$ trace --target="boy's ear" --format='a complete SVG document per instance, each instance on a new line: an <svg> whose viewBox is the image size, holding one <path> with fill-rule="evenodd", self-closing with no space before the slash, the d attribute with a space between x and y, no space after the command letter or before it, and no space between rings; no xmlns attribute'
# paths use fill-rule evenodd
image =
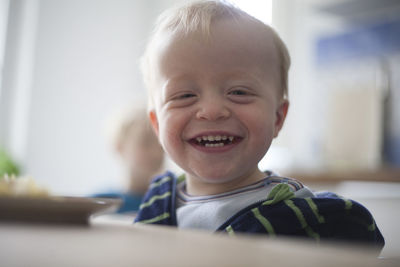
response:
<svg viewBox="0 0 400 267"><path fill-rule="evenodd" d="M277 137L280 131L283 126L288 110L289 106L289 101L285 99L280 103L280 105L276 112L276 117L274 133L274 138Z"/></svg>
<svg viewBox="0 0 400 267"><path fill-rule="evenodd" d="M158 138L159 134L159 128L157 116L155 110L151 110L149 113L149 116L151 124Z"/></svg>

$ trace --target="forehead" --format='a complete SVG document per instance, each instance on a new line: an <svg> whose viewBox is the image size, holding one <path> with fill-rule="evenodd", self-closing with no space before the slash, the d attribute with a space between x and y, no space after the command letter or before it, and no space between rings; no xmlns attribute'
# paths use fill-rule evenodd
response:
<svg viewBox="0 0 400 267"><path fill-rule="evenodd" d="M248 71L265 71L271 73L277 71L278 62L278 58L272 32L266 26L247 20L220 19L211 23L210 34L208 35L200 31L185 34L178 32L173 34L169 33L162 34L158 41L156 56L156 63L160 71L164 74L168 75L174 72L181 72L190 73L193 66L193 71L198 71L200 66L209 71L218 71L237 68L239 72Z"/></svg>

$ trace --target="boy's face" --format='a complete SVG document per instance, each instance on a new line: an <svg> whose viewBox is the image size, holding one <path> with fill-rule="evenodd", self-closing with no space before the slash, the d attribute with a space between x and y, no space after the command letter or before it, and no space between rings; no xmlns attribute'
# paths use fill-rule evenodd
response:
<svg viewBox="0 0 400 267"><path fill-rule="evenodd" d="M213 23L210 40L205 40L201 33L194 33L184 37L168 36L160 42L156 73L158 87L154 93L155 110L150 113L153 125L164 148L173 160L187 172L188 192L194 194L213 194L236 188L259 180L263 175L258 168L258 163L267 151L273 139L281 129L288 107L287 101L282 100L280 92L278 60L271 35L250 22L244 21L237 25L232 20L221 20Z"/></svg>

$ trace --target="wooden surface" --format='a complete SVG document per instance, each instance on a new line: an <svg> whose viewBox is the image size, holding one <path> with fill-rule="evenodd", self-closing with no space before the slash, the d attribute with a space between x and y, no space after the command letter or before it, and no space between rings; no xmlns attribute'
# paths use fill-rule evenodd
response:
<svg viewBox="0 0 400 267"><path fill-rule="evenodd" d="M399 261L377 259L369 250L344 247L319 246L297 240L288 240L242 237L231 237L221 234L213 234L201 232L181 231L173 228L148 226L137 226L121 222L112 223L104 222L95 222L88 226L42 225L0 223L0 266L7 266L294 266L298 267L328 266L337 267L358 266L362 267L377 266L399 266Z"/></svg>

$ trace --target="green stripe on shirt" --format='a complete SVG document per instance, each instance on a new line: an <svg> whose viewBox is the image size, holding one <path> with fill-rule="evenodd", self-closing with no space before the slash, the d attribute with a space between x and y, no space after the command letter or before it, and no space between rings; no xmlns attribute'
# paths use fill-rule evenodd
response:
<svg viewBox="0 0 400 267"><path fill-rule="evenodd" d="M316 217L319 223L325 223L325 219L321 214L320 216L318 208L317 206L311 198L305 198L305 199L309 206L312 211Z"/></svg>
<svg viewBox="0 0 400 267"><path fill-rule="evenodd" d="M229 227L226 227L225 231L226 229L226 231L229 235L230 236L235 236L235 233L231 225L227 226Z"/></svg>
<svg viewBox="0 0 400 267"><path fill-rule="evenodd" d="M186 178L185 179L185 174L181 174L177 179L177 183L179 183L185 180Z"/></svg>
<svg viewBox="0 0 400 267"><path fill-rule="evenodd" d="M372 224L367 227L368 231L375 231L376 230L376 226L374 221Z"/></svg>
<svg viewBox="0 0 400 267"><path fill-rule="evenodd" d="M289 199L295 197L295 195L291 190L289 185L281 183L273 187L271 191L268 195L267 198L268 200L262 203L262 205L272 205L284 200Z"/></svg>
<svg viewBox="0 0 400 267"><path fill-rule="evenodd" d="M152 189L159 186L164 183L170 181L172 178L168 176L165 177L158 181L153 183L149 186L149 189Z"/></svg>
<svg viewBox="0 0 400 267"><path fill-rule="evenodd" d="M162 214L153 218L137 222L140 223L147 224L157 222L170 217L170 214L167 212L166 212Z"/></svg>
<svg viewBox="0 0 400 267"><path fill-rule="evenodd" d="M300 209L290 200L285 200L284 202L288 207L292 209L300 223L302 228L304 229L309 236L317 240L318 242L320 239L320 238L319 234L314 232L312 229L307 223Z"/></svg>
<svg viewBox="0 0 400 267"><path fill-rule="evenodd" d="M167 192L161 195L156 195L150 198L150 200L146 202L141 204L139 208L141 208L139 209L145 208L151 205L157 200L163 199L170 196L171 194L171 192Z"/></svg>
<svg viewBox="0 0 400 267"><path fill-rule="evenodd" d="M252 211L255 217L264 227L267 231L270 236L275 236L275 232L273 227L269 220L262 215L261 214L258 208L253 208Z"/></svg>
<svg viewBox="0 0 400 267"><path fill-rule="evenodd" d="M352 204L351 200L347 199L343 199L345 203L345 210L350 210L352 208Z"/></svg>

